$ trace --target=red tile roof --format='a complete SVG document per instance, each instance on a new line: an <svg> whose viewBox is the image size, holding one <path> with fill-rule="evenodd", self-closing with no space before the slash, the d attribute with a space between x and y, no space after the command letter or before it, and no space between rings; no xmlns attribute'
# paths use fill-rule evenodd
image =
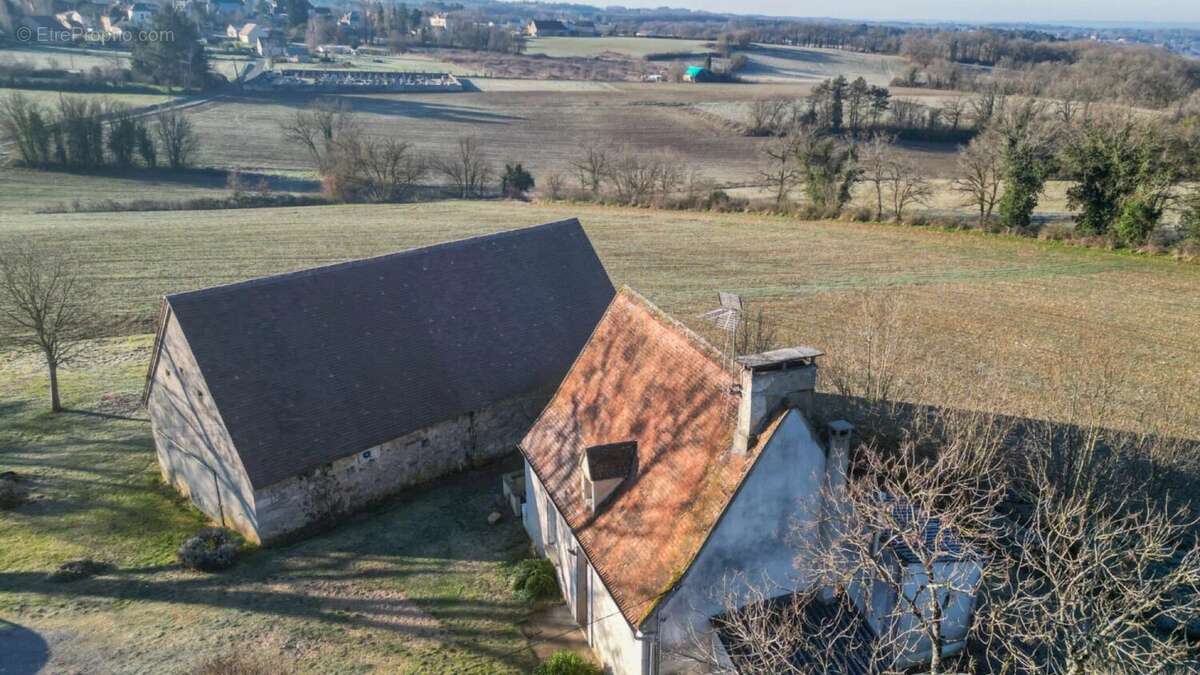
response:
<svg viewBox="0 0 1200 675"><path fill-rule="evenodd" d="M637 627L689 567L754 461L755 453L740 457L730 452L738 398L732 390L736 378L721 365L721 356L713 347L629 289L619 291L551 402L523 441L522 450L630 625ZM637 441L637 453L633 476L620 486L606 507L593 517L581 493L581 458L587 447L622 441Z"/></svg>

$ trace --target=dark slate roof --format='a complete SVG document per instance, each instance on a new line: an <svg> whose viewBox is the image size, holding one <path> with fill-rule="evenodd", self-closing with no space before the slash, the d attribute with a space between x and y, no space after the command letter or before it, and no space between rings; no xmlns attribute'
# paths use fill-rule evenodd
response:
<svg viewBox="0 0 1200 675"><path fill-rule="evenodd" d="M603 480L627 477L636 457L637 447L636 441L622 442L588 447L585 451L585 455L588 466L588 473L593 480Z"/></svg>
<svg viewBox="0 0 1200 675"><path fill-rule="evenodd" d="M186 337L254 487L262 487L436 423L537 388L559 384L614 296L615 290L579 222L573 219L392 254L170 296L166 299Z"/></svg>
<svg viewBox="0 0 1200 675"><path fill-rule="evenodd" d="M565 24L562 21L556 20L534 19L534 24L538 30L565 30L566 28Z"/></svg>

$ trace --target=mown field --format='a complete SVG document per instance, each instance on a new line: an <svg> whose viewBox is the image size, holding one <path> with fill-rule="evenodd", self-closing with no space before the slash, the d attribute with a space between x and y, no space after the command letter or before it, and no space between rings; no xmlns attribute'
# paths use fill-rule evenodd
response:
<svg viewBox="0 0 1200 675"><path fill-rule="evenodd" d="M1 516L0 646L50 658L50 672L185 672L205 659L237 649L295 662L301 672L526 672L533 662L525 634L529 608L515 601L505 582L506 564L522 555L523 535L511 519L493 528L484 522L497 487L496 468L456 477L314 539L252 554L231 573L203 576L174 566L171 552L202 523L200 515L159 484L148 426L138 401L160 295L573 216L580 217L614 281L633 286L684 322L710 333L697 315L715 306L717 289L735 291L768 316L780 342L811 344L827 351L826 364L858 347L862 298L890 298L909 351L900 369L909 399L944 405L988 408L1026 417L1069 421L1082 393L1116 386L1114 405L1103 417L1116 429L1159 429L1165 417L1173 433L1200 438L1200 366L1193 337L1200 334L1200 266L1020 240L881 225L810 222L771 217L505 202L446 202L395 206L344 206L209 212L41 215L0 214L0 245L23 238L72 248L87 285L95 290L103 334L62 375L67 414L49 416L42 373L34 355L0 351L0 470L16 470L32 481L34 501ZM118 570L87 581L58 585L42 578L60 562L85 555L115 563Z"/></svg>
<svg viewBox="0 0 1200 675"><path fill-rule="evenodd" d="M1200 419L1200 365L1191 336L1200 334L1200 305L1192 302L1200 288L1200 266L1025 240L870 224L801 221L782 217L624 209L565 204L533 205L510 202L443 202L392 206L371 205L201 212L39 215L0 214L0 239L27 238L75 246L87 281L97 289L108 335L149 333L162 294L576 215L584 222L614 280L636 287L687 321L712 306L716 289L733 290L770 308L779 322L795 324L791 340L813 343L835 353L847 320L844 302L857 291L886 289L903 297L907 323L934 369L949 372L996 371L997 400L1013 399L1012 414L1053 415L1054 397L1045 373L1076 360L1108 355L1131 376L1130 397L1185 392L1191 420Z"/></svg>

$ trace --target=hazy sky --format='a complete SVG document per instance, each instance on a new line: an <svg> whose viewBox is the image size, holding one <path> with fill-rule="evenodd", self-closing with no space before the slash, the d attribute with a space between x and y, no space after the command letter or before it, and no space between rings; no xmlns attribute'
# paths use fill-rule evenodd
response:
<svg viewBox="0 0 1200 675"><path fill-rule="evenodd" d="M966 21L1075 21L1098 22L1200 22L1200 1L1193 0L888 0L717 0L613 0L612 4L641 7L668 6L724 12L810 17L831 17L851 19L875 19Z"/></svg>

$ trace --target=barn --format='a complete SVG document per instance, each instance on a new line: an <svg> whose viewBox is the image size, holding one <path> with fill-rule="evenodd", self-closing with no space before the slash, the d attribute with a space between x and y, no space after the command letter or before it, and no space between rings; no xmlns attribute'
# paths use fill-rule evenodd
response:
<svg viewBox="0 0 1200 675"><path fill-rule="evenodd" d="M144 394L163 478L215 520L260 544L317 524L324 524L411 485L511 451L549 399L613 297L615 290L579 222L574 219L164 297Z"/></svg>

